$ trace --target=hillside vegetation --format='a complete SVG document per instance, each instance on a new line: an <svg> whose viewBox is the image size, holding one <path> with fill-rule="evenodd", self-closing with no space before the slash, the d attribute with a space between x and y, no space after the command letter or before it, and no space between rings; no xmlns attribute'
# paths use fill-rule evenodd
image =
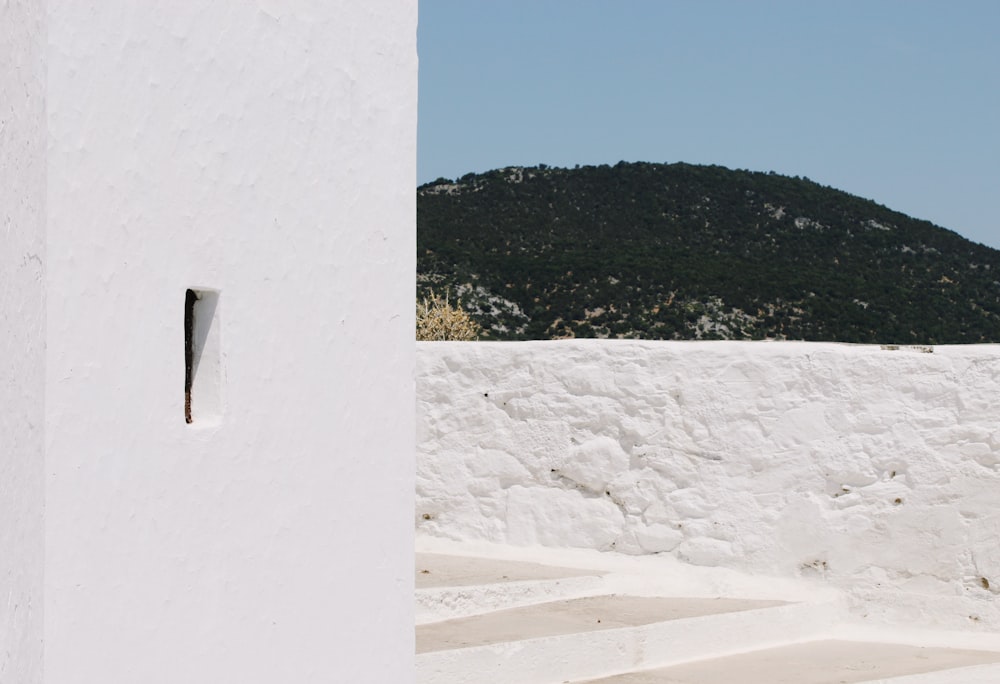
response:
<svg viewBox="0 0 1000 684"><path fill-rule="evenodd" d="M883 343L928 344L1000 341L1000 252L967 240L955 233L804 178L710 166L621 162L614 166L507 168L450 180L442 179L418 188L418 296L448 291L483 328L482 339L543 339L565 337L626 337L650 339L793 339Z"/></svg>

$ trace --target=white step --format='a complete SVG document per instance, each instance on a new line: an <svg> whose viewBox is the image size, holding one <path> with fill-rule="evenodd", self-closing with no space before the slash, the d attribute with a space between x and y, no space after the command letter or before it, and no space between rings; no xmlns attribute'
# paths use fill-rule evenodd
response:
<svg viewBox="0 0 1000 684"><path fill-rule="evenodd" d="M594 570L552 566L535 563L431 553L417 553L416 558L416 624L421 624L560 599L587 596L601 593L604 573Z"/></svg>
<svg viewBox="0 0 1000 684"><path fill-rule="evenodd" d="M576 550L526 549L418 538L417 571L417 683L424 684L847 684L858 682L893 684L1000 684L1000 634L926 631L918 625L888 626L848 617L842 595L820 584L742 575L717 568L686 566L669 557L641 558Z"/></svg>
<svg viewBox="0 0 1000 684"><path fill-rule="evenodd" d="M602 678L586 680L586 684L751 684L852 684L881 682L896 684L997 684L1000 680L1000 652L869 642L821 640L690 662L669 667Z"/></svg>
<svg viewBox="0 0 1000 684"><path fill-rule="evenodd" d="M494 613L422 625L417 628L417 681L421 684L467 684L478 681L493 684L549 684L600 677L726 653L766 647L824 634L840 615L840 603L830 602L809 604L733 599L613 596L565 600L499 611Z"/></svg>

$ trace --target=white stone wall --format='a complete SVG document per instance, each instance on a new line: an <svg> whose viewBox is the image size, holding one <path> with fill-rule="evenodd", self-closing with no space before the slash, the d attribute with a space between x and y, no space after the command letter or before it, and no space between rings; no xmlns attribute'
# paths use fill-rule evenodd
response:
<svg viewBox="0 0 1000 684"><path fill-rule="evenodd" d="M595 340L521 343L422 343L418 345L417 529L434 535L527 545L587 547L635 553L669 552L693 564L725 566L758 573L820 578L849 590L861 615L959 628L1000 628L996 594L1000 589L1000 422L1000 348L994 346L936 347L931 354L916 349L807 343L743 342L669 343Z"/></svg>
<svg viewBox="0 0 1000 684"><path fill-rule="evenodd" d="M0 681L23 683L407 682L413 680L413 352L415 243L416 4L410 0L128 2L124 0L11 1L0 6L0 206L3 215L0 290L4 356L18 365L0 370L0 493ZM184 421L184 302L186 288L217 291L218 397L209 420Z"/></svg>
<svg viewBox="0 0 1000 684"><path fill-rule="evenodd" d="M30 0L14 0L0 4L0 359L0 570L0 682L42 683L44 504L45 274L45 51L46 39L43 2Z"/></svg>

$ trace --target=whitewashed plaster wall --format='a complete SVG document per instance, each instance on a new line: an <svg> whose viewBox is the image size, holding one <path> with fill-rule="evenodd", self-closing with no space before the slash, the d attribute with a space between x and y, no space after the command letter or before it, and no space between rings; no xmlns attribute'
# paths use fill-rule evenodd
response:
<svg viewBox="0 0 1000 684"><path fill-rule="evenodd" d="M14 0L0 4L0 237L0 469L0 682L40 684L42 677L44 498L45 240L45 33L44 6L40 1Z"/></svg>
<svg viewBox="0 0 1000 684"><path fill-rule="evenodd" d="M630 553L670 553L687 562L782 576L813 576L847 589L860 616L957 628L1000 628L1000 425L997 420L1000 391L1000 349L996 346L938 347L928 354L918 350L811 343L696 342L668 343L594 340L520 343L422 343L418 345L417 529L431 535L526 545L586 547Z"/></svg>
<svg viewBox="0 0 1000 684"><path fill-rule="evenodd" d="M48 6L47 103L47 267L45 681L56 683L412 682L413 322L415 239L416 3L411 0L233 0L152 2L51 0ZM216 289L221 364L221 415L184 423L184 298L187 287Z"/></svg>

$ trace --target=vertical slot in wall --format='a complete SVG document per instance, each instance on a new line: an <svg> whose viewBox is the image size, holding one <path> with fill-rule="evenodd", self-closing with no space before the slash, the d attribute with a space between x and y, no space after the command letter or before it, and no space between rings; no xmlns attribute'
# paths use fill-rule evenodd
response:
<svg viewBox="0 0 1000 684"><path fill-rule="evenodd" d="M184 413L186 423L200 426L217 424L222 418L222 377L221 360L219 291L201 288L192 288L185 291L184 322L185 382Z"/></svg>

